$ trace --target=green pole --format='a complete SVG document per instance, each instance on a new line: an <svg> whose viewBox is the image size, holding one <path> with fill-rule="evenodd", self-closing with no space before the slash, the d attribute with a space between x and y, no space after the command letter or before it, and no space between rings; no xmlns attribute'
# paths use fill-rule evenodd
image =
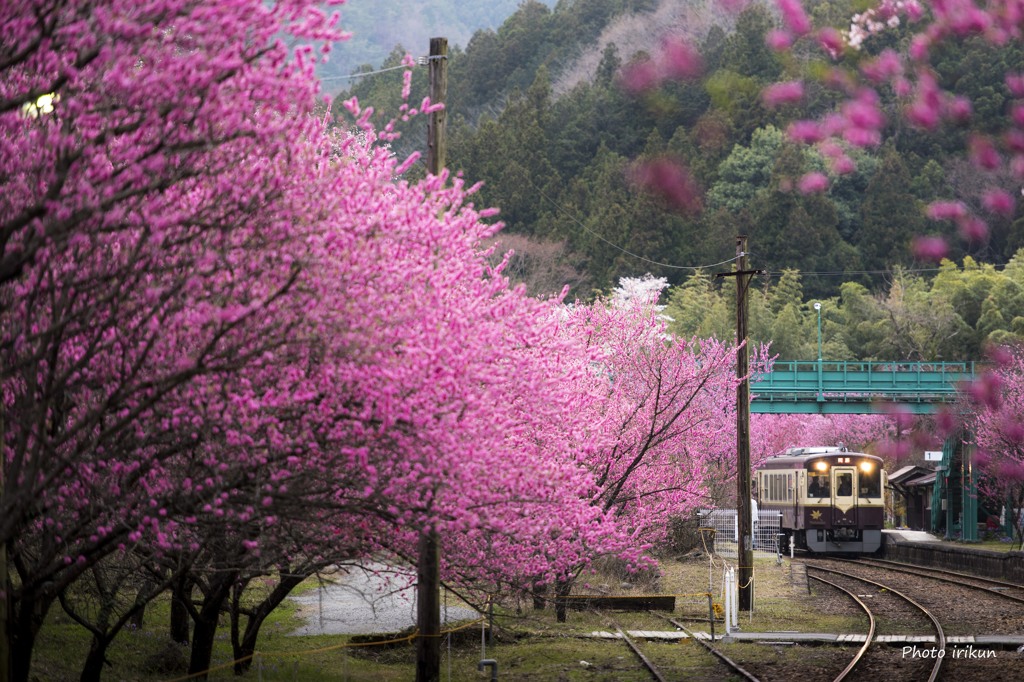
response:
<svg viewBox="0 0 1024 682"><path fill-rule="evenodd" d="M821 310L821 302L814 302L814 308L817 313L817 335L818 345L817 368L818 389L817 402L824 402L823 394L822 341Z"/></svg>
<svg viewBox="0 0 1024 682"><path fill-rule="evenodd" d="M962 462L962 496L962 540L968 542L978 542L978 506L977 483L973 465L973 446L965 444L963 449Z"/></svg>

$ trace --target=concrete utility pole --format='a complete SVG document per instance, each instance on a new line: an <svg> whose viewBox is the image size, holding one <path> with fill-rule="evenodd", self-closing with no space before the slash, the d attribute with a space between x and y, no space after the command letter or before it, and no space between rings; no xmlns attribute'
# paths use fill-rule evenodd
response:
<svg viewBox="0 0 1024 682"><path fill-rule="evenodd" d="M439 547L439 537L436 529L432 525L422 531L418 546L417 577L417 631L416 682L439 682L441 665ZM447 38L431 38L428 61L430 90L429 94L432 104L444 104L446 100L447 80ZM431 114L428 123L428 171L434 175L439 175L445 166L446 146L446 111L442 109Z"/></svg>
<svg viewBox="0 0 1024 682"><path fill-rule="evenodd" d="M717 277L735 276L737 285L736 333L737 343L743 345L737 354L737 377L739 381L736 394L737 410L737 491L739 610L750 611L753 607L753 531L751 497L750 433L749 426L750 419L749 368L749 355L747 345L747 294L752 277L756 274L764 274L764 270L748 270L747 251L747 236L741 235L736 238L737 267L733 273L719 273Z"/></svg>

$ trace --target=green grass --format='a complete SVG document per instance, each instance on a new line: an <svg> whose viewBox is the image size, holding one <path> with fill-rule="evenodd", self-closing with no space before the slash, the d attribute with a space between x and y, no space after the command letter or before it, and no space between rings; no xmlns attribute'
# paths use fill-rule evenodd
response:
<svg viewBox="0 0 1024 682"><path fill-rule="evenodd" d="M633 655L622 642L587 639L583 636L594 631L675 629L663 619L648 613L569 611L566 623L557 623L553 609L535 611L528 605L517 611L513 603L495 609L495 641L482 650L480 625L474 625L442 642L442 680L487 680L489 675L476 669L482 655L499 661L499 680L614 680L647 679L637 668ZM415 648L410 643L394 647L354 647L347 636L288 636L302 624L293 602L286 602L265 621L257 647L261 655L251 671L240 679L233 674L227 617L223 618L216 642L210 679L322 682L361 681L378 682L405 681L414 678ZM740 627L746 631L860 632L864 626L856 616L845 617L815 613L813 595L796 579L787 559L780 567L773 559L757 560L755 567L755 609L753 614L740 614ZM666 562L656 584L637 584L631 592L677 594L676 617L686 620L688 629L707 631L707 598L703 595L710 589L715 602L721 602L722 565L704 561ZM170 599L162 596L147 608L144 629L120 633L108 654L114 667L105 670L104 679L131 682L153 682L180 679L182 674L146 672L145 661L166 646ZM33 675L40 681L76 680L90 642L86 631L69 621L58 608L53 611L39 638L33 664ZM668 643L648 642L641 644L664 673L672 679L706 679L703 670L721 671L699 645L685 641ZM612 575L596 583L620 584L622 576ZM302 592L316 588L315 580L302 585Z"/></svg>

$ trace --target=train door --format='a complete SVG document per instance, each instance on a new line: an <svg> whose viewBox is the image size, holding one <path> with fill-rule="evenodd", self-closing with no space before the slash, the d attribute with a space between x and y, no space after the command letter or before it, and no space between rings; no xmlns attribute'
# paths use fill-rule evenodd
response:
<svg viewBox="0 0 1024 682"><path fill-rule="evenodd" d="M856 480L856 467L837 466L832 469L833 506L844 516L855 506Z"/></svg>

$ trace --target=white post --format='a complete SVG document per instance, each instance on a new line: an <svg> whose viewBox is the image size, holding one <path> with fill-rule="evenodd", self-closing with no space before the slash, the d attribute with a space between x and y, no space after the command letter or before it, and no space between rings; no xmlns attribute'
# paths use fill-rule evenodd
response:
<svg viewBox="0 0 1024 682"><path fill-rule="evenodd" d="M731 569L727 567L724 572L724 589L725 595L724 622L725 632L727 636L731 631L730 621L732 612L732 607L731 603L732 597L732 591L730 583L730 573Z"/></svg>
<svg viewBox="0 0 1024 682"><path fill-rule="evenodd" d="M733 596L732 604L733 608L732 621L735 628L739 628L738 624L739 602L738 596L740 586L739 585L738 577L735 569L733 567L732 572Z"/></svg>

